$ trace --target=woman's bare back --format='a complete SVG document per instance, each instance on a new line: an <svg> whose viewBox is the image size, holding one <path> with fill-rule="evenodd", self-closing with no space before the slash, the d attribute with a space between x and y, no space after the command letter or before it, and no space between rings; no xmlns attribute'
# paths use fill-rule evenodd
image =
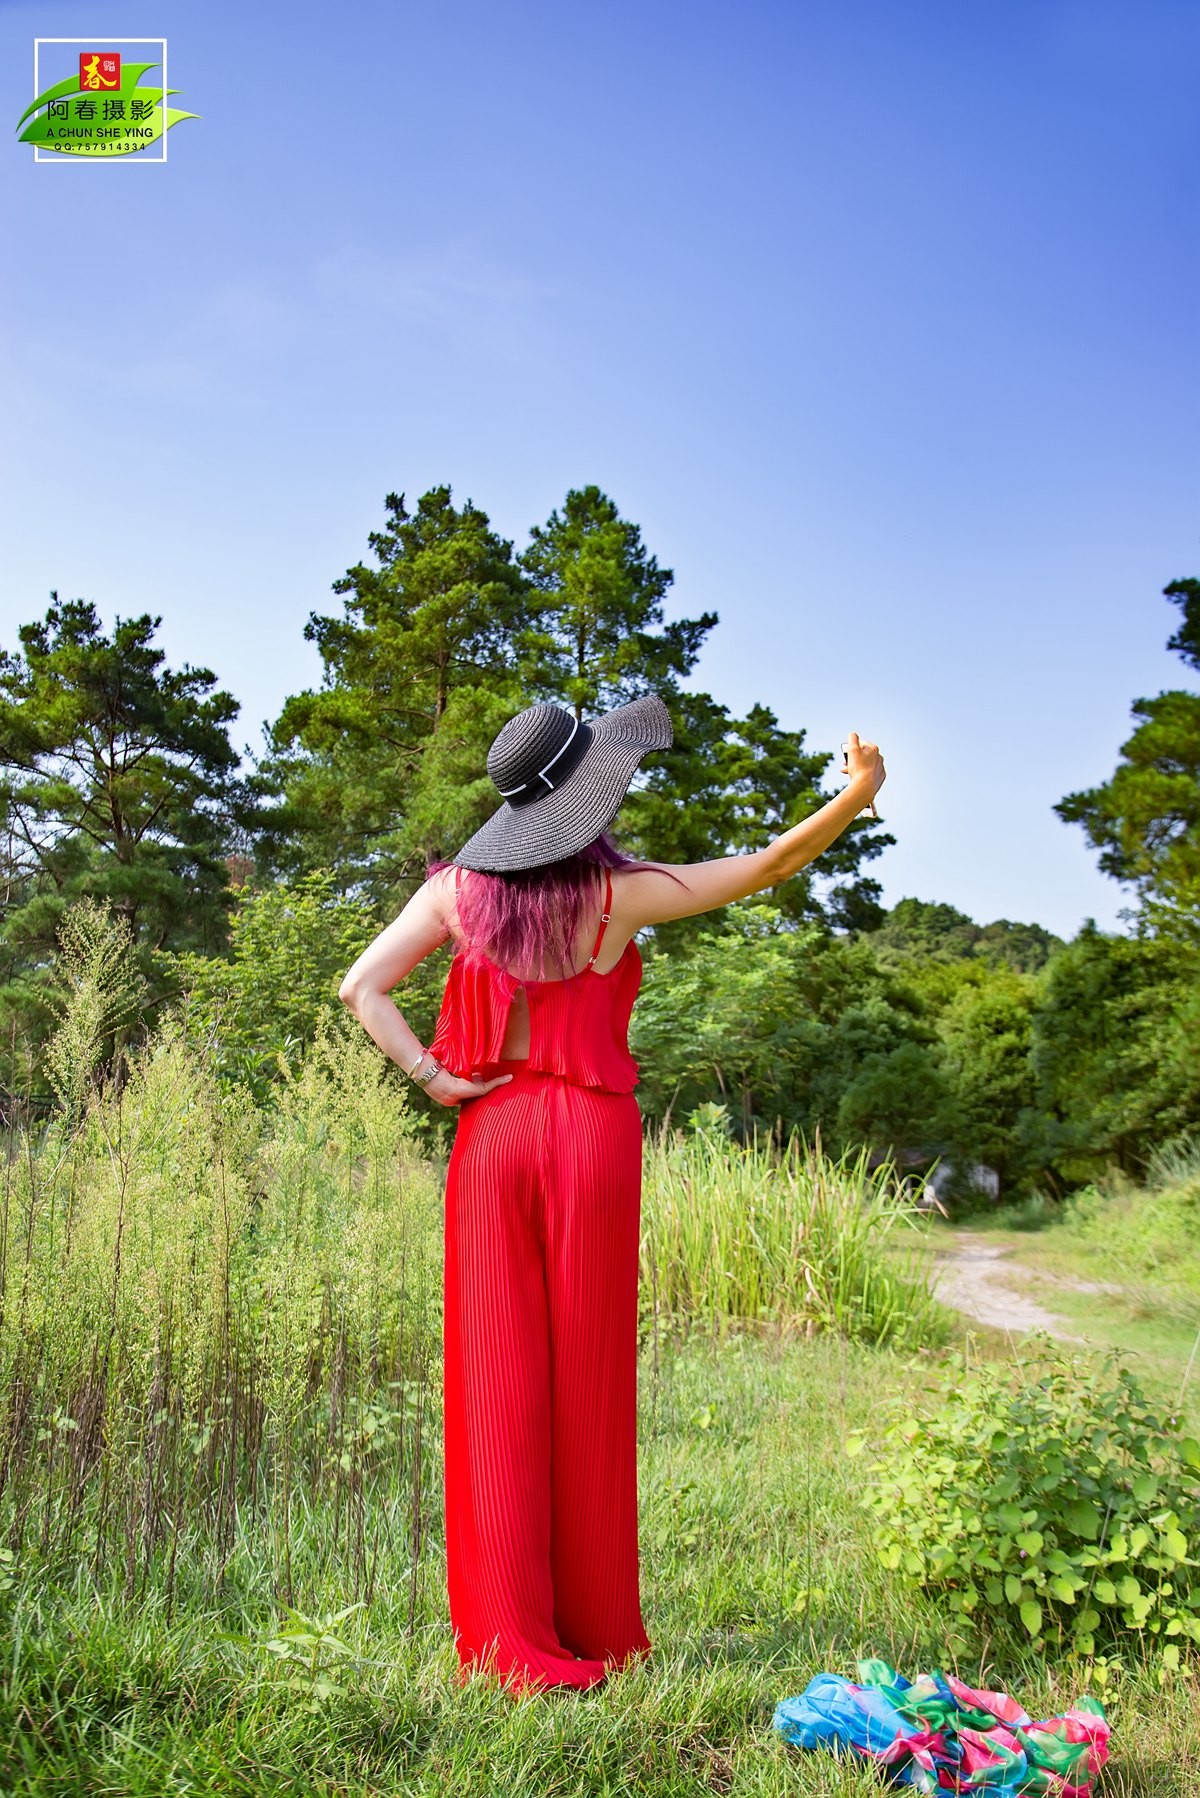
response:
<svg viewBox="0 0 1200 1798"><path fill-rule="evenodd" d="M626 951L632 934L626 929L623 933L617 926L618 894L622 879L621 870L612 870L612 913L601 944L601 951L592 971L600 977L614 970ZM525 1058L530 1052L529 1009L524 987L520 985L513 994L500 1053L501 1058ZM602 899L598 899L586 915L580 928L578 944L587 943L589 952L595 942L602 919ZM555 968L552 963L549 974L538 976L509 970L517 979L552 980L574 977L580 968ZM452 907L446 921L457 950L465 942L456 907Z"/></svg>

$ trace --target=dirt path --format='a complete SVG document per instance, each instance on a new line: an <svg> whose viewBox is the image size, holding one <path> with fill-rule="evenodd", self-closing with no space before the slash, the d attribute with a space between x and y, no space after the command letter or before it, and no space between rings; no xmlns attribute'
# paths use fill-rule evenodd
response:
<svg viewBox="0 0 1200 1798"><path fill-rule="evenodd" d="M1020 1265L1011 1260L1012 1251L1006 1246L989 1243L966 1232L956 1232L950 1248L938 1251L933 1286L942 1302L982 1323L1017 1335L1040 1329L1065 1342L1080 1342L1085 1340L1070 1331L1066 1321L1017 1288L1026 1276Z"/></svg>

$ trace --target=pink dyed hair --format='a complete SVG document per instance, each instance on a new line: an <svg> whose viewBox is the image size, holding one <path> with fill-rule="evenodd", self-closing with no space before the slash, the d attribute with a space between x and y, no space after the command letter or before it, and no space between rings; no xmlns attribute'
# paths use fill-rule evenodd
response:
<svg viewBox="0 0 1200 1798"><path fill-rule="evenodd" d="M483 957L503 967L535 967L542 979L548 959L565 968L574 965L578 937L590 898L603 899L603 870L648 871L652 865L626 855L607 830L574 855L527 869L496 873L464 869L458 907L469 957ZM443 857L427 864L427 878L454 864Z"/></svg>

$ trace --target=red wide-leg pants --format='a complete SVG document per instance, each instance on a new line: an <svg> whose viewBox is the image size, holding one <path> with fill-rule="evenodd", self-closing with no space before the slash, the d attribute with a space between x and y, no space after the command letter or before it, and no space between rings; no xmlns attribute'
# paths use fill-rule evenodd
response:
<svg viewBox="0 0 1200 1798"><path fill-rule="evenodd" d="M635 1095L588 1088L511 1060L489 1063L483 1075L512 1071L512 1081L462 1105L448 1169L445 1209L444 1397L446 1554L450 1617L463 1681L475 1670L493 1671L513 1694L549 1685L590 1686L651 1647L640 1610L636 1465L637 1296L642 1162L642 1123Z"/></svg>

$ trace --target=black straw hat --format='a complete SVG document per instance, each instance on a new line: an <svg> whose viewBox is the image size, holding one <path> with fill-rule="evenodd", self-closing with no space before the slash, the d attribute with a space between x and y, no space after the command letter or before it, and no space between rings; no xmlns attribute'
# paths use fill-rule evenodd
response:
<svg viewBox="0 0 1200 1798"><path fill-rule="evenodd" d="M513 717L500 729L487 754L487 769L504 803L452 858L455 864L480 871L503 872L538 866L572 855L594 840L614 818L643 755L673 743L673 727L667 707L658 695L648 694L618 707L589 723L555 703L539 703Z"/></svg>

